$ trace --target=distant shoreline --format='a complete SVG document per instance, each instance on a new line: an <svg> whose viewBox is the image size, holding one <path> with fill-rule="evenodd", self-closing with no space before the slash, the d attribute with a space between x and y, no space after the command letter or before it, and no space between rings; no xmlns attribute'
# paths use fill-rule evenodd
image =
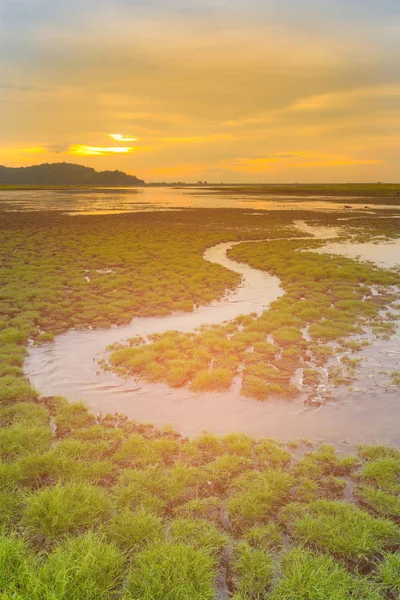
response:
<svg viewBox="0 0 400 600"><path fill-rule="evenodd" d="M233 195L248 196L258 199L273 197L285 197L289 196L319 200L323 198L326 202L343 203L347 197L351 203L379 203L383 200L385 204L390 204L395 206L400 205L400 184L377 183L373 184L356 183L352 184L212 184L151 182L143 184L116 185L66 184L51 185L41 184L0 184L0 191L28 191L32 190L78 192L83 191L87 193L137 193L144 188L163 188L195 190L224 196Z"/></svg>

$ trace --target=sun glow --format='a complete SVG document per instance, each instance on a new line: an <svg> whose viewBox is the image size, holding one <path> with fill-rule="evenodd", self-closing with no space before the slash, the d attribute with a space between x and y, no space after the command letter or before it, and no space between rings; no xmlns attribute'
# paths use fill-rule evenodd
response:
<svg viewBox="0 0 400 600"><path fill-rule="evenodd" d="M126 154L135 150L131 147L98 147L83 145L73 145L68 148L68 153L81 156L111 155L114 154Z"/></svg>
<svg viewBox="0 0 400 600"><path fill-rule="evenodd" d="M116 141L127 142L133 142L138 141L138 138L127 135L119 134L108 134L109 136L110 137Z"/></svg>

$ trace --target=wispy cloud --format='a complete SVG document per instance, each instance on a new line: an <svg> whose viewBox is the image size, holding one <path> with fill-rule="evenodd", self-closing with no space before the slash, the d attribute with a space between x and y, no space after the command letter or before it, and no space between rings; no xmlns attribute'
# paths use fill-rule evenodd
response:
<svg viewBox="0 0 400 600"><path fill-rule="evenodd" d="M68 149L68 153L71 154L81 156L97 156L119 154L127 154L134 151L136 149L132 147L97 147L85 145L71 145Z"/></svg>
<svg viewBox="0 0 400 600"><path fill-rule="evenodd" d="M121 142L134 142L138 141L138 138L127 135L119 134L108 134L110 138L111 138L116 141Z"/></svg>

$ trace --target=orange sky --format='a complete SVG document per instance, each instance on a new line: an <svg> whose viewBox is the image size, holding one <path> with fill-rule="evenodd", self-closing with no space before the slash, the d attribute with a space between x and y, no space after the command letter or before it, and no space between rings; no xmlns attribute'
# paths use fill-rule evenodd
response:
<svg viewBox="0 0 400 600"><path fill-rule="evenodd" d="M232 182L351 181L400 181L400 16L398 3L387 0L380 3L355 0L306 0L302 3L286 0L279 2L251 0L172 2L125 0L71 0L67 7L58 0L3 0L0 17L0 164L14 166L53 162L74 162L100 169L120 169L150 181L199 180Z"/></svg>

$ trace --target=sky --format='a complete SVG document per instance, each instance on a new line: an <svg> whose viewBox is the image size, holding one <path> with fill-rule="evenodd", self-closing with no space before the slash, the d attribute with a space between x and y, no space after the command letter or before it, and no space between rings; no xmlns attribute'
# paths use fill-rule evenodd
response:
<svg viewBox="0 0 400 600"><path fill-rule="evenodd" d="M119 169L149 181L267 182L317 182L400 181L400 0L68 0L0 0L0 165L24 166L46 162L72 162L100 169Z"/></svg>

